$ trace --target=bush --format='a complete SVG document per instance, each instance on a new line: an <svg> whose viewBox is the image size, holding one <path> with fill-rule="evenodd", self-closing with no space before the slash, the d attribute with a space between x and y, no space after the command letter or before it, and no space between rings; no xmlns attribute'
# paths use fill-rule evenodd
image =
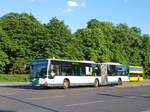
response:
<svg viewBox="0 0 150 112"><path fill-rule="evenodd" d="M146 75L145 78L146 79L150 79L150 75Z"/></svg>

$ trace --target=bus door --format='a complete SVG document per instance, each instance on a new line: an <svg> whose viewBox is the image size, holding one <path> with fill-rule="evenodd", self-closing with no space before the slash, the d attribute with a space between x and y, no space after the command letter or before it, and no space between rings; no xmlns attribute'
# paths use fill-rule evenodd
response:
<svg viewBox="0 0 150 112"><path fill-rule="evenodd" d="M101 67L101 85L107 85L108 83L108 76L107 78L108 74L107 69L107 64L101 64L100 69Z"/></svg>

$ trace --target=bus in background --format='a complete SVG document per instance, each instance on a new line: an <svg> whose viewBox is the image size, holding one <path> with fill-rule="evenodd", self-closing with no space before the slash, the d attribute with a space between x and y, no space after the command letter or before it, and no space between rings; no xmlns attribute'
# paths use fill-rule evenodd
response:
<svg viewBox="0 0 150 112"><path fill-rule="evenodd" d="M82 85L93 85L96 87L98 87L100 83L101 80L100 75L100 69L96 63L92 61L74 61L70 60L52 59L36 59L38 60L33 60L31 63L31 75L32 85L47 86L47 87L62 86L63 88L67 88L71 86Z"/></svg>
<svg viewBox="0 0 150 112"><path fill-rule="evenodd" d="M118 83L118 85L121 85L123 81L129 81L128 78L128 66L123 64L108 62L110 63L100 63L101 73L101 83L102 85L106 85L114 83Z"/></svg>
<svg viewBox="0 0 150 112"><path fill-rule="evenodd" d="M117 63L96 63L92 61L74 61L70 60L52 59L36 59L38 60L33 60L31 63L31 75L32 85L47 86L47 87L62 86L63 88L67 88L71 86L91 85L97 87L100 85L105 85L109 84L114 83L122 84L122 81L128 81L128 69L126 65L124 65Z"/></svg>
<svg viewBox="0 0 150 112"><path fill-rule="evenodd" d="M129 66L129 80L132 81L140 81L144 80L144 72L143 67L135 66Z"/></svg>

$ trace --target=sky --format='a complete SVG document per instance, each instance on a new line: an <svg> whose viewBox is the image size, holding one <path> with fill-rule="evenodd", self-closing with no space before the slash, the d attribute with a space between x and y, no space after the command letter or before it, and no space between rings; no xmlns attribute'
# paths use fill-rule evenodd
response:
<svg viewBox="0 0 150 112"><path fill-rule="evenodd" d="M56 17L62 20L64 20L65 24L67 24L72 31L73 32L80 28L86 27L86 23L92 19L97 19L103 21L107 21L111 22L115 24L125 23L131 27L134 26L141 28L143 34L150 34L150 0L0 0L0 17L10 12L15 12L20 13L24 12L28 13L32 13L40 22L44 23L48 23L49 21L52 17Z"/></svg>

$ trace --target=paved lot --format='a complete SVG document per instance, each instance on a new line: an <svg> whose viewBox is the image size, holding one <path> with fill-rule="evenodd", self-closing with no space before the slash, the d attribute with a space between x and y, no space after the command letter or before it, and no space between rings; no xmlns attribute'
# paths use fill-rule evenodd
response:
<svg viewBox="0 0 150 112"><path fill-rule="evenodd" d="M55 88L51 89L38 88L34 88L28 85L9 85L5 86L1 86L0 89L0 112L150 112L150 86L136 87L129 88L129 87L124 88L112 87L101 87L97 88L89 87L84 87L72 88L67 90Z"/></svg>

